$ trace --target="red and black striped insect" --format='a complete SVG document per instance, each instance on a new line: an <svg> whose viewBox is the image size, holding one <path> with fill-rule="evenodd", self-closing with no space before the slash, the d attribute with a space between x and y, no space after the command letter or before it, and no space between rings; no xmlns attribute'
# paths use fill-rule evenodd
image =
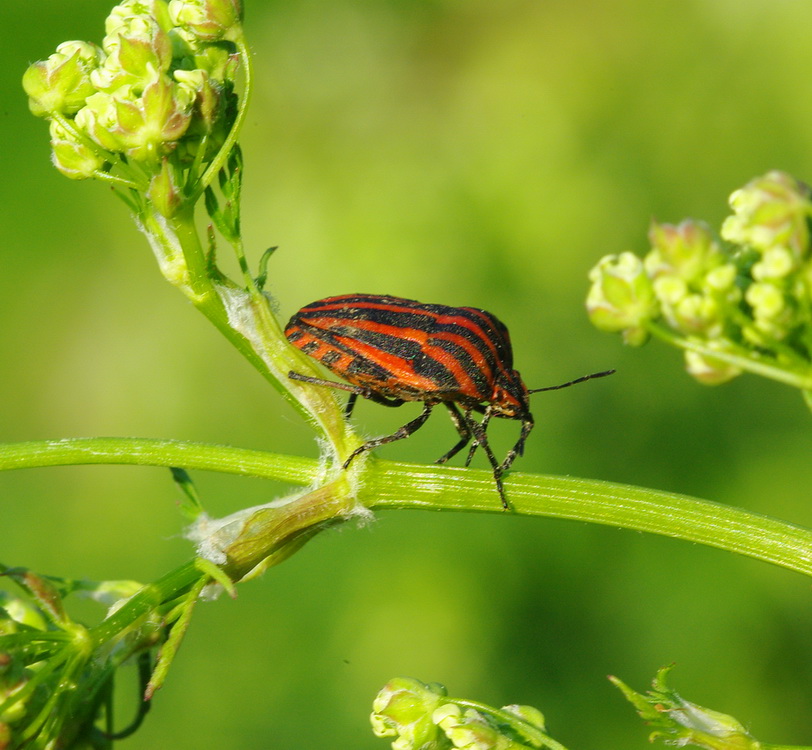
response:
<svg viewBox="0 0 812 750"><path fill-rule="evenodd" d="M477 448L482 448L490 462L503 507L509 508L501 478L522 451L534 424L528 394L562 388L614 372L610 371L591 374L557 386L528 390L513 365L513 354L507 327L493 315L481 309L430 304L386 295L352 294L322 299L307 305L292 316L284 331L291 344L317 360L348 383L341 383L289 372L292 379L347 391L351 393L344 413L348 419L359 396L392 408L409 401L424 402L423 412L389 436L373 439L356 449L343 464L345 469L358 454L410 436L425 423L436 404L447 407L460 439L437 463L446 462L473 441L464 465L468 466ZM488 443L486 430L492 416L522 421L519 439L500 464ZM472 417L473 411L484 416L480 423Z"/></svg>

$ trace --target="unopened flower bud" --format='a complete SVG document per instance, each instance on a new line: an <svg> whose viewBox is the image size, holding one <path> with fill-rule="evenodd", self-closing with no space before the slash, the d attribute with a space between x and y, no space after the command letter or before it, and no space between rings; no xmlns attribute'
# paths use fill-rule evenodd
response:
<svg viewBox="0 0 812 750"><path fill-rule="evenodd" d="M64 175L72 179L78 180L92 178L104 166L105 160L96 150L77 139L60 124L54 120L50 125L52 160L55 167Z"/></svg>
<svg viewBox="0 0 812 750"><path fill-rule="evenodd" d="M718 358L689 350L684 353L686 371L699 382L705 385L721 385L733 379L742 373L741 369Z"/></svg>
<svg viewBox="0 0 812 750"><path fill-rule="evenodd" d="M753 265L751 270L751 274L754 279L758 281L770 279L783 279L796 269L797 264L791 252L785 247L772 247L764 252L760 260Z"/></svg>
<svg viewBox="0 0 812 750"><path fill-rule="evenodd" d="M379 692L373 703L373 712L370 718L374 734L379 737L398 737L391 745L396 750L418 750L425 747L434 747L433 743L443 734L432 720L432 712L445 702L446 692L445 688L438 684L425 684L412 678L397 678L392 680Z"/></svg>
<svg viewBox="0 0 812 750"><path fill-rule="evenodd" d="M649 234L652 249L645 257L645 268L650 277L656 278L663 274L675 275L689 282L696 280L719 252L709 229L704 223L687 220L677 225L652 223Z"/></svg>
<svg viewBox="0 0 812 750"><path fill-rule="evenodd" d="M717 293L725 293L735 289L737 270L735 266L731 263L726 263L712 269L705 274L704 281L707 288L711 291Z"/></svg>
<svg viewBox="0 0 812 750"><path fill-rule="evenodd" d="M86 98L92 94L95 90L90 78L91 71L97 68L102 59L103 51L94 44L77 41L70 41L59 45L56 52L46 60L35 63L28 68L23 76L23 87L29 97L29 106L32 113L38 116L47 116L54 113L72 115L84 106Z"/></svg>
<svg viewBox="0 0 812 750"><path fill-rule="evenodd" d="M735 214L727 218L723 224L721 234L727 241L751 247L761 253L775 247L788 248L796 260L808 256L810 239L808 224L812 211L809 188L784 172L774 171L752 181L731 195L730 204Z"/></svg>
<svg viewBox="0 0 812 750"><path fill-rule="evenodd" d="M165 157L162 162L161 169L151 180L147 193L147 197L162 216L169 218L174 215L183 202L183 196L176 179L174 171Z"/></svg>
<svg viewBox="0 0 812 750"><path fill-rule="evenodd" d="M606 256L590 271L589 277L592 283L585 303L592 323L599 329L610 331L622 331L627 344L638 345L644 343L648 335L644 325L658 314L658 307L651 282L644 269L642 261L632 253L626 252L616 256L612 255Z"/></svg>
<svg viewBox="0 0 812 750"><path fill-rule="evenodd" d="M118 128L116 100L110 93L99 91L88 98L85 106L75 115L74 124L103 148L111 152L120 152L124 150L124 145L117 136L115 132Z"/></svg>
<svg viewBox="0 0 812 750"><path fill-rule="evenodd" d="M784 312L786 305L783 291L773 283L765 282L755 282L745 292L745 300L752 307L754 318L768 320L776 320Z"/></svg>
<svg viewBox="0 0 812 750"><path fill-rule="evenodd" d="M484 716L471 709L467 709L463 712L457 705L447 704L434 711L433 719L443 730L445 734L452 743L453 747L462 750L505 750L520 747L500 733L498 729L487 721Z"/></svg>
<svg viewBox="0 0 812 750"><path fill-rule="evenodd" d="M169 11L172 20L175 25L185 27L194 33L200 39L206 41L217 41L229 37L229 32L240 24L242 17L242 9L241 0L170 0Z"/></svg>
<svg viewBox="0 0 812 750"><path fill-rule="evenodd" d="M173 25L168 12L166 0L124 0L112 9L105 20L105 35L111 39L124 28L129 28L135 18L147 18L155 20L162 30L167 33L172 29Z"/></svg>
<svg viewBox="0 0 812 750"><path fill-rule="evenodd" d="M116 102L117 137L124 145L127 155L136 160L147 163L155 161L174 147L174 142L183 136L190 123L192 106L194 101L188 90L184 89L165 77L161 77L146 87L142 96L136 99L127 99Z"/></svg>

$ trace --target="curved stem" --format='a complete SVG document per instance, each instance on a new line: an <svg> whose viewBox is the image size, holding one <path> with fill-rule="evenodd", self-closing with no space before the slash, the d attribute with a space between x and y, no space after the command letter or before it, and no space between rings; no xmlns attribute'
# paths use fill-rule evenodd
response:
<svg viewBox="0 0 812 750"><path fill-rule="evenodd" d="M317 478L319 462L314 459L280 455L263 451L172 440L104 437L35 441L0 445L0 471L51 466L109 464L172 467L216 471L224 473L285 481L300 485L309 485Z"/></svg>
<svg viewBox="0 0 812 750"><path fill-rule="evenodd" d="M565 477L517 473L511 475L504 485L515 514L578 520L668 536L733 552L812 576L812 531L783 521L737 508L678 494L606 482ZM360 495L361 501L372 509L420 508L504 513L489 471L377 461L368 470Z"/></svg>
<svg viewBox="0 0 812 750"><path fill-rule="evenodd" d="M243 67L244 88L235 120L227 137L218 153L209 165L200 179L196 188L189 198L189 203L195 203L204 190L212 181L226 162L232 149L236 143L247 113L253 89L253 66L249 49L241 33L239 39L235 40Z"/></svg>

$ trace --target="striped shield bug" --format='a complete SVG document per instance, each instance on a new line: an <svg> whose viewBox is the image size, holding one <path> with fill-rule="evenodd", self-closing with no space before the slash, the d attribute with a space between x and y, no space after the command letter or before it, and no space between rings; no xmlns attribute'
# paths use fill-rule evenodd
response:
<svg viewBox="0 0 812 750"><path fill-rule="evenodd" d="M350 392L344 415L349 419L359 395L383 406L398 407L408 401L423 402L423 412L390 435L369 440L350 454L342 467L346 469L358 454L410 436L425 423L435 406L442 403L448 410L460 440L436 462L443 464L471 443L465 465L469 465L476 450L481 447L490 464L503 507L509 509L501 477L521 453L534 424L529 402L530 393L554 390L610 374L614 371L594 373L560 385L529 390L513 365L513 353L507 327L491 313L477 308L428 304L387 295L352 294L325 298L307 305L292 316L284 331L290 342L347 382L341 383L290 372L292 379ZM522 421L519 439L501 463L497 460L488 442L486 428L493 417ZM481 421L474 420L472 413L483 414Z"/></svg>

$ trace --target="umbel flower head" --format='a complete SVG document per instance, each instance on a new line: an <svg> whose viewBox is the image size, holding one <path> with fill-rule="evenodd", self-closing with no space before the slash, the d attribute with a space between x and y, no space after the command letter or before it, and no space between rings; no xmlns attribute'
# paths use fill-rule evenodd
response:
<svg viewBox="0 0 812 750"><path fill-rule="evenodd" d="M23 83L32 113L50 120L53 163L64 174L73 179L101 178L144 193L153 177L170 167L178 183L190 186L224 143L236 117L236 97L233 90L239 57L233 40L241 34L241 0L127 0L114 7L105 23L105 35L100 46L87 42L70 41L59 45L49 59L35 63L24 73ZM167 196L161 205L176 205Z"/></svg>
<svg viewBox="0 0 812 750"><path fill-rule="evenodd" d="M734 192L729 201L733 212L723 223L719 240L704 223L688 220L676 225L653 223L649 232L650 249L642 259L630 252L603 257L590 273L591 287L585 303L592 323L601 330L621 332L627 344L642 345L652 333L684 349L687 371L702 383L720 384L748 369L800 387L805 391L812 391L812 246L809 227L812 216L812 196L808 187L782 172L770 172Z"/></svg>

